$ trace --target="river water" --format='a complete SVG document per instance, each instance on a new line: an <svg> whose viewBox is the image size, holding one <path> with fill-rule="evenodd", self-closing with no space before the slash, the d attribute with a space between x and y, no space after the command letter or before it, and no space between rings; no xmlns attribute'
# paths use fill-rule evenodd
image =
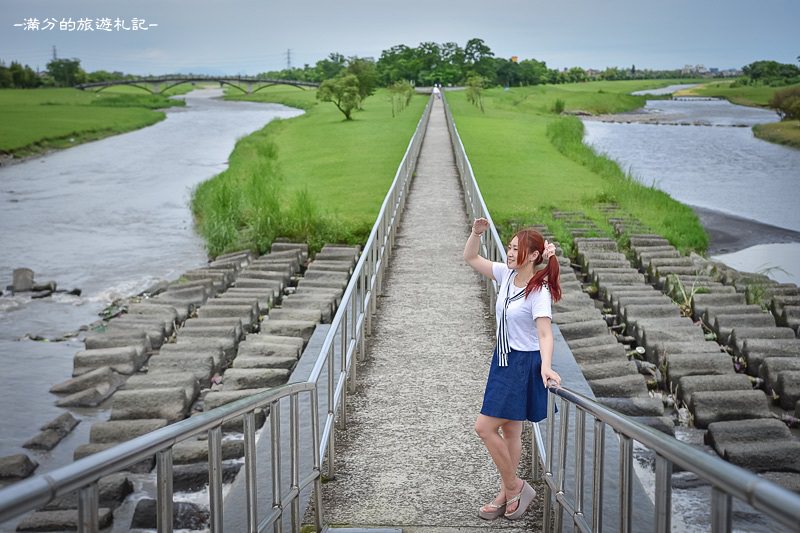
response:
<svg viewBox="0 0 800 533"><path fill-rule="evenodd" d="M257 130L273 119L294 117L302 112L282 105L223 101L221 89L203 89L184 95L187 107L166 109L167 119L148 127L0 168L0 285L10 285L12 269L25 266L34 270L37 281L55 280L62 289L82 288L82 297L61 295L33 301L27 295L0 296L0 405L4 417L0 429L0 456L26 451L20 445L38 432L40 426L65 411L54 406L55 396L47 392L51 386L71 377L73 355L84 347L82 342L37 342L25 339L26 334L54 338L99 319L97 313L116 298L140 293L156 281L175 279L184 271L204 265L207 258L201 238L194 232L188 203L193 186L225 170L236 140ZM83 421L70 436L51 453L26 452L42 464L38 472L69 461L73 445L86 443L90 422L105 413L87 409L70 411Z"/></svg>
<svg viewBox="0 0 800 533"><path fill-rule="evenodd" d="M649 100L643 110L602 119L616 122L584 120L585 132L584 142L615 160L638 180L647 185L654 185L683 203L800 232L800 191L797 186L800 175L800 151L759 140L753 136L750 125L777 121L776 115L770 111L733 105L726 101L688 100ZM770 243L770 232L765 232L764 243L714 257L739 270L752 272L765 271L775 280L800 284L800 242ZM701 532L710 530L709 502L711 488L682 473L672 495L673 531ZM786 531L782 526L769 520L743 502L734 500L733 531L763 532ZM654 479L652 454L637 446L635 470L652 497ZM702 444L702 431L677 426L675 435L681 440L698 446ZM666 88L664 95L686 86Z"/></svg>
<svg viewBox="0 0 800 533"><path fill-rule="evenodd" d="M654 185L684 203L800 232L800 187L800 150L770 143L756 138L750 129L751 125L777 121L778 117L772 111L733 105L726 101L650 100L645 108L631 115L619 115L613 118L620 121L632 118L632 123L584 120L586 143L617 161L638 180L647 185ZM755 247L715 257L735 268L748 271L765 271L778 281L800 283L800 268L797 260L800 253L800 243L770 244L770 236L765 233L764 242Z"/></svg>

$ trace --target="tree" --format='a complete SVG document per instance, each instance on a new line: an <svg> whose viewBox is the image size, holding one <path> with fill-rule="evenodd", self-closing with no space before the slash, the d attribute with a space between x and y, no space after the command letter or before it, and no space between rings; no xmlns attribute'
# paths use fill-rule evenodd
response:
<svg viewBox="0 0 800 533"><path fill-rule="evenodd" d="M377 68L374 60L370 58L359 58L354 56L348 59L348 64L346 68L347 72L357 77L360 102L363 102L367 97L372 95L378 86L379 77Z"/></svg>
<svg viewBox="0 0 800 533"><path fill-rule="evenodd" d="M72 58L74 59L53 59L47 65L48 72L55 82L57 86L68 87L84 82L86 78L86 74L80 67L80 59Z"/></svg>
<svg viewBox="0 0 800 533"><path fill-rule="evenodd" d="M344 115L346 120L351 120L351 113L360 103L358 78L354 75L349 74L332 79L323 81L318 90L317 95L317 99L324 102L332 102Z"/></svg>
<svg viewBox="0 0 800 533"><path fill-rule="evenodd" d="M346 68L346 60L344 56L336 52L333 52L325 59L318 61L315 66L315 70L317 75L317 81L322 81L335 78L337 76Z"/></svg>
<svg viewBox="0 0 800 533"><path fill-rule="evenodd" d="M482 100L482 91L486 83L486 80L480 76L475 75L468 78L466 86L466 96L467 100L484 112L484 108Z"/></svg>

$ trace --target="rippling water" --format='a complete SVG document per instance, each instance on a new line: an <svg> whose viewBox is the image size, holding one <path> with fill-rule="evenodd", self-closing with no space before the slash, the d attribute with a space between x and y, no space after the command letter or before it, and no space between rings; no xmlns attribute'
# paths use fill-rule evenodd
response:
<svg viewBox="0 0 800 533"><path fill-rule="evenodd" d="M86 144L0 169L0 285L10 285L12 269L25 266L35 271L37 281L55 280L60 288L82 288L82 297L61 295L33 302L28 296L0 296L0 357L3 422L0 426L0 456L23 451L20 444L38 432L39 426L65 411L52 405L56 398L48 389L71 376L73 354L84 346L76 341L53 343L20 340L27 334L54 338L98 319L97 312L116 298L139 293L158 279L175 279L183 271L203 265L206 259L203 242L194 232L188 204L192 187L227 168L227 159L237 139L263 127L269 120L296 116L302 112L281 105L220 101L221 89L211 89L186 94L187 107L166 110L167 119L146 128ZM87 421L75 431L88 433L89 420L98 415L92 410L78 410L73 412ZM49 461L51 454L32 454L37 460Z"/></svg>

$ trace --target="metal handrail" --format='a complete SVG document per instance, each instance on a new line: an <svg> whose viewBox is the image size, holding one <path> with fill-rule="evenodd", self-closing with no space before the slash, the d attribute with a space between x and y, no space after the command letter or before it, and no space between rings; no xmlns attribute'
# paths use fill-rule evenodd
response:
<svg viewBox="0 0 800 533"><path fill-rule="evenodd" d="M543 531L547 531L550 523L554 532L562 531L564 510L568 512L576 529L582 532L602 532L604 445L605 426L610 426L620 438L620 529L624 532L632 531L633 440L656 452L655 509L656 532L663 533L671 531L671 476L674 464L701 477L712 485L711 510L712 532L727 532L732 530L732 497L745 501L757 510L791 528L797 528L800 523L800 496L733 464L707 454L618 413L587 397L563 387L549 387L547 426L547 452L539 423L531 423L532 441L531 466L534 478L538 478L541 467L545 486ZM482 241L482 251L489 260L506 262L506 254L483 198L444 94L442 94L451 141L463 188L467 210L471 218L486 217L490 223L487 238ZM586 412L594 418L592 510L592 524L588 523L584 514L583 497ZM578 414L575 425L575 495L570 499L565 490L570 405L574 406ZM555 396L560 397L559 460L557 475L553 474L555 435ZM490 281L487 285L492 313L496 299L497 284ZM553 501L560 507L551 521Z"/></svg>
<svg viewBox="0 0 800 533"><path fill-rule="evenodd" d="M568 511L575 526L581 531L600 531L602 527L602 496L594 501L592 526L588 524L583 513L583 457L585 449L585 415L589 414L594 420L594 434L593 495L602 494L601 483L604 470L603 435L607 424L621 439L620 456L620 522L622 531L632 531L631 516L632 442L637 441L656 453L655 505L655 523L657 532L671 532L671 476L674 464L712 484L711 511L711 530L715 532L732 531L732 497L741 500L787 527L796 529L800 523L800 496L745 469L703 452L681 441L635 421L583 395L563 387L550 386L548 400L548 420L554 420L555 396L560 397L559 414L560 425L557 475L553 474L555 423L548 423L549 452L544 454L542 445L533 446L534 459L545 467L544 480L560 507L554 518L554 531L561 531L563 510ZM576 482L573 498L567 496L564 485L567 456L567 439L570 411L573 406L576 410L575 437ZM549 524L549 506L546 505L544 523Z"/></svg>
<svg viewBox="0 0 800 533"><path fill-rule="evenodd" d="M371 333L371 317L375 313L385 271L424 137L433 101L432 97L428 102L409 143L324 340L320 354L307 381L286 385L247 397L141 436L44 474L19 482L0 490L0 524L40 507L78 489L78 532L98 532L99 479L156 455L157 531L171 532L173 511L172 470L172 446L207 431L209 447L209 490L211 531L223 531L222 508L222 426L224 422L243 416L248 532L262 531L271 526L280 531L283 512L290 505L293 530L300 531L300 494L309 484L314 483L315 526L318 532L323 528L321 487L321 458L327 453L327 477L334 477L335 446L333 425L336 420L342 428L346 427L346 392L354 389L356 373L353 358L357 351L361 360L365 354L365 335ZM256 411L269 408L272 451L271 458L273 510L259 521L256 494ZM299 480L299 393L310 393L313 461L311 474ZM288 494L281 494L280 435L281 418L280 400L290 397L289 431L291 484ZM328 413L321 433L319 425L319 381L325 368L327 372ZM337 376L334 364L337 354L340 362Z"/></svg>
<svg viewBox="0 0 800 533"><path fill-rule="evenodd" d="M309 392L313 412L316 405L316 387L314 383L302 382L285 385L247 397L135 438L49 472L14 484L0 491L0 523L41 507L53 500L79 490L78 531L98 531L98 481L103 477L123 470L143 460L149 460L156 454L157 518L159 531L172 531L172 449L174 445L205 432L208 436L210 489L210 513L212 528L217 531L221 530L222 516L221 478L222 474L222 424L244 416L245 470L248 475L253 474L258 459L255 455L255 411L268 408L274 413L279 412L279 403L283 398L290 397L292 404L296 404L300 393ZM301 483L294 483L292 489L297 493L314 481L317 493L321 490L319 456L315 452L312 473ZM261 528L271 526L281 517L282 509L277 508ZM289 431L294 433L299 423L297 410L293 409ZM295 439L292 443L293 469L298 456L299 442ZM313 437L318 436L318 418L314 415L311 422ZM248 483L248 498L255 502L255 495L250 492L255 483ZM249 523L249 531L256 531L256 523ZM279 474L273 462L273 477ZM213 481L219 480L217 491ZM270 417L275 424L279 417Z"/></svg>

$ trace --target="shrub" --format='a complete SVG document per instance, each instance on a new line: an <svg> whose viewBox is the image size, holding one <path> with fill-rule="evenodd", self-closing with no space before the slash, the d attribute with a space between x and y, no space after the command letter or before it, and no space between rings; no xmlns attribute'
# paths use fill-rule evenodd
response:
<svg viewBox="0 0 800 533"><path fill-rule="evenodd" d="M782 120L793 120L800 119L800 86L778 91L774 94L769 103L770 107L774 108Z"/></svg>
<svg viewBox="0 0 800 533"><path fill-rule="evenodd" d="M560 99L556 99L551 109L551 111L555 114L560 114L564 111L565 107L565 102L564 100L559 98Z"/></svg>

